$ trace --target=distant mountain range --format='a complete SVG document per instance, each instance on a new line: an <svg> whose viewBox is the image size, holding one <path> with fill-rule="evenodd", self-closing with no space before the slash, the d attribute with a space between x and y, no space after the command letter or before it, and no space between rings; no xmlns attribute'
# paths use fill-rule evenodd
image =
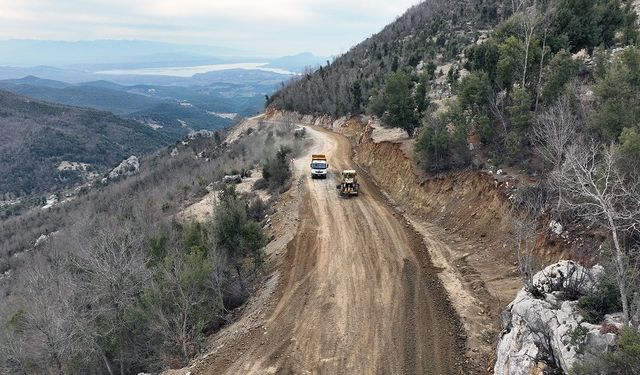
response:
<svg viewBox="0 0 640 375"><path fill-rule="evenodd" d="M24 72L24 68L38 67L41 71L31 72L17 76L7 77L7 72L0 73L0 78L17 78L31 74L45 78L50 78L47 74L42 74L42 70L47 69L51 75L57 70L70 71L87 74L105 70L172 67L259 62L267 63L269 68L277 68L300 73L307 67L315 67L324 63L328 58L306 53L282 57L256 56L247 52L221 47L197 45L189 45L133 40L104 40L72 42L23 39L25 40L0 40L0 66L18 68L14 70ZM61 76L51 78L65 81ZM90 80L82 78L78 81Z"/></svg>
<svg viewBox="0 0 640 375"><path fill-rule="evenodd" d="M197 76L189 81L202 83L194 86L122 85L108 81L96 81L73 84L59 81L29 76L20 79L0 80L0 88L18 94L45 101L112 112L117 115L146 124L177 139L192 131L203 130L214 130L229 126L237 119L253 115L264 109L265 96L276 90L283 81L283 76L268 72L239 70L235 71L214 72Z"/></svg>
<svg viewBox="0 0 640 375"><path fill-rule="evenodd" d="M217 47L137 41L107 40L72 42L25 40L0 41L0 175L5 176L0 183L0 201L3 194L22 196L44 193L71 186L85 177L73 170L59 170L60 163L67 162L89 168L91 172L101 173L131 154L143 154L178 140L191 132L201 130L218 130L229 126L239 119L261 112L264 108L265 98L308 67L317 67L326 62L326 58L307 53L277 58L257 58L240 51Z"/></svg>
<svg viewBox="0 0 640 375"><path fill-rule="evenodd" d="M235 58L248 57L248 53L223 47L196 45L188 45L136 40L102 40L73 42L42 40L16 39L0 41L0 65L16 66L20 67L42 65L59 66L69 66L89 64L101 64L148 63L189 62L206 60L210 63L216 63L213 59L218 58L217 62L228 61L224 58Z"/></svg>

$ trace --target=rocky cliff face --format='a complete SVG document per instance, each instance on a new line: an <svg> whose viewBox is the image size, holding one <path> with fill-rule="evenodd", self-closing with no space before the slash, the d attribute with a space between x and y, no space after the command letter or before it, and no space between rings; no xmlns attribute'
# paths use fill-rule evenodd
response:
<svg viewBox="0 0 640 375"><path fill-rule="evenodd" d="M521 290L515 299L503 313L503 329L497 348L497 359L494 370L497 375L521 375L542 374L546 368L557 368L567 374L575 363L594 353L609 350L615 346L617 338L616 334L603 329L603 325L596 325L585 322L577 307L578 302L569 296L586 293L597 283L604 269L599 266L587 269L572 261L562 261L546 268L534 276L534 293ZM622 323L617 316L606 316L605 323L620 328Z"/></svg>

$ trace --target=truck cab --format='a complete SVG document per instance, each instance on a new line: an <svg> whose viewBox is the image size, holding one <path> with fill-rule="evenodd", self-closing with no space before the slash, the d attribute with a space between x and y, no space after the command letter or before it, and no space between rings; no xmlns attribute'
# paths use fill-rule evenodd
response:
<svg viewBox="0 0 640 375"><path fill-rule="evenodd" d="M311 178L319 178L326 179L327 177L329 165L327 162L327 159L325 155L312 155L312 160L310 165L311 169Z"/></svg>

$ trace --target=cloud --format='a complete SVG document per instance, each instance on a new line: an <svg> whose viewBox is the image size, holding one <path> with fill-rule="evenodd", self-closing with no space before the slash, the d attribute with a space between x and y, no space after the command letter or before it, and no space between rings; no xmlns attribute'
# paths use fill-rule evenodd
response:
<svg viewBox="0 0 640 375"><path fill-rule="evenodd" d="M418 0L342 0L157 0L19 0L0 0L0 35L4 38L34 38L72 40L101 39L145 39L171 42L208 44L264 53L280 54L310 51L321 54L333 54L344 51L360 40L378 31Z"/></svg>

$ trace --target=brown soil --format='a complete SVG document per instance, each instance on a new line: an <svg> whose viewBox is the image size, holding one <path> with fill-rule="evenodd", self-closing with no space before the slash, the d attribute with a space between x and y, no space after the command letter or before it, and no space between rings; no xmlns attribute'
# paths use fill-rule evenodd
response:
<svg viewBox="0 0 640 375"><path fill-rule="evenodd" d="M241 322L229 327L214 340L214 350L190 368L193 374L466 374L478 372L465 361L465 334L438 276L439 269L431 264L428 252L421 237L401 215L392 209L375 185L363 176L359 179L364 193L351 199L338 198L335 187L338 170L353 167L350 142L342 136L311 127L308 133L315 142L309 153L326 153L331 167L331 178L327 180L311 180L308 176L308 158L304 157L295 162L299 177L299 213L300 218L295 236L288 244L283 259L271 258L274 284L267 294L272 294L270 299L247 309ZM239 334L238 327L249 327ZM257 298L266 294L263 288Z"/></svg>
<svg viewBox="0 0 640 375"><path fill-rule="evenodd" d="M393 208L419 233L434 266L441 270L438 275L456 312L460 318L467 336L467 356L474 365L482 368L484 373L492 373L494 350L500 329L500 311L513 299L521 284L517 271L510 234L512 227L511 207L507 199L512 186L495 186L493 175L476 171L466 171L438 176L429 176L417 169L413 157L413 140L400 138L376 137L375 123L366 124L359 119L302 116L292 113L273 111L266 118L273 120L299 121L318 125L344 135L351 141L355 156L354 160L367 174L370 181L376 184L385 195ZM553 257L560 257L561 253L553 250Z"/></svg>

